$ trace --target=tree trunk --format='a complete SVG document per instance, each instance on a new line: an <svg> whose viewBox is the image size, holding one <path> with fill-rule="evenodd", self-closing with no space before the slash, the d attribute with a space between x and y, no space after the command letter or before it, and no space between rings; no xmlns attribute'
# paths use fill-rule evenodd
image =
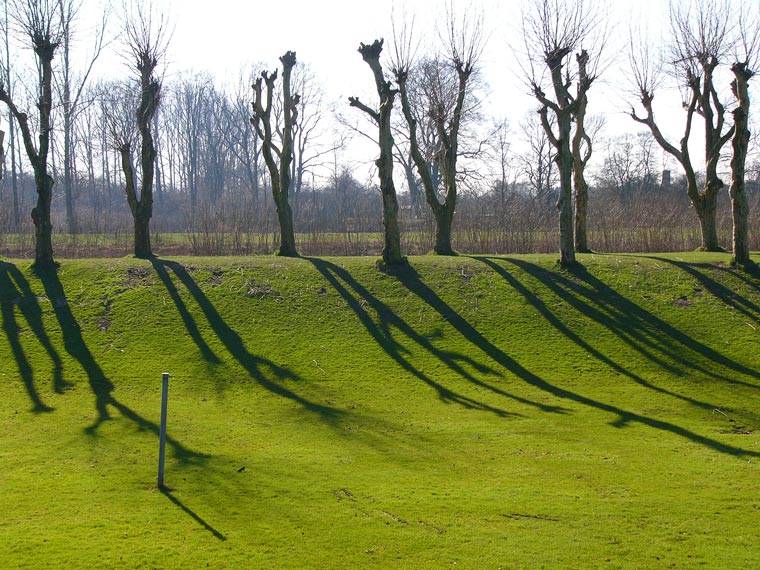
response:
<svg viewBox="0 0 760 570"><path fill-rule="evenodd" d="M557 205L559 212L560 250L560 266L565 267L570 267L576 264L573 216L572 173L572 153L570 147L570 135L571 129L569 112L562 112L557 117L557 122L559 133L556 161L558 166L560 181L560 193Z"/></svg>
<svg viewBox="0 0 760 570"><path fill-rule="evenodd" d="M150 234L150 224L151 216L141 208L138 207L137 213L134 217L134 253L135 257L142 259L153 257Z"/></svg>
<svg viewBox="0 0 760 570"><path fill-rule="evenodd" d="M580 253L590 253L591 251L588 245L587 230L588 194L588 187L582 175L580 176L581 180L579 180L579 176L575 175L575 250Z"/></svg>
<svg viewBox="0 0 760 570"><path fill-rule="evenodd" d="M281 192L279 196L275 195L273 197L275 201L280 231L280 246L277 252L277 256L292 257L298 257L298 255L294 233L293 216L291 207L286 197Z"/></svg>
<svg viewBox="0 0 760 570"><path fill-rule="evenodd" d="M456 255L451 245L451 231L453 219L453 210L445 208L434 209L436 223L434 252L438 255Z"/></svg>
<svg viewBox="0 0 760 570"><path fill-rule="evenodd" d="M750 132L748 128L748 122L750 102L748 91L748 81L753 76L746 63L737 63L731 67L735 77L732 88L738 102L738 106L733 112L735 128L732 141L731 178L729 190L732 206L733 234L733 259L736 264L744 266L751 264L749 242L749 232L748 217L749 207L745 187L745 166L750 138Z"/></svg>
<svg viewBox="0 0 760 570"><path fill-rule="evenodd" d="M717 217L717 197L709 194L703 194L699 209L697 207L697 213L700 225L701 235L702 240L700 248L702 251L713 252L725 251L719 244L716 221Z"/></svg>
<svg viewBox="0 0 760 570"><path fill-rule="evenodd" d="M31 211L31 216L35 226L35 260L34 265L39 268L49 268L55 266L55 262L53 257L51 212L52 190L54 182L52 178L44 171L42 172L35 172L35 178L38 197L36 207Z"/></svg>
<svg viewBox="0 0 760 570"><path fill-rule="evenodd" d="M588 185L585 179L585 167L591 155L591 141L585 130L585 122L588 100L585 92L590 81L587 72L587 66L589 57L586 50L582 50L576 57L579 69L577 105L575 113L575 131L572 143L573 165L573 176L575 196L575 231L574 240L576 252L590 253L587 236ZM586 153L583 153L583 142L587 143Z"/></svg>

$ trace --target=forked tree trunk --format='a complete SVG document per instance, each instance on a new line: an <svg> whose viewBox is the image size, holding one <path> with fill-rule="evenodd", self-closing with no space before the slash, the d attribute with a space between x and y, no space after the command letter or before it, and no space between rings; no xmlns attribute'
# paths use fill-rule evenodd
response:
<svg viewBox="0 0 760 570"><path fill-rule="evenodd" d="M443 103L438 103L430 112L435 124L440 147L437 153L434 165L441 172L444 188L444 199L442 203L438 199L434 177L428 164L422 154L417 136L417 122L411 110L407 89L408 69L396 69L396 75L404 116L409 129L410 152L425 191L425 197L434 215L436 225L434 251L438 255L457 255L452 246L452 227L458 196L456 173L458 154L458 136L467 87L473 68L472 61L463 62L454 57L454 66L457 72L458 82L457 96L451 118L447 117Z"/></svg>
<svg viewBox="0 0 760 570"><path fill-rule="evenodd" d="M736 264L746 266L750 264L749 230L748 219L749 207L745 189L745 166L750 136L748 124L750 101L748 91L748 83L753 74L746 63L737 62L731 68L735 77L732 88L739 104L733 112L735 128L732 141L731 178L729 190L732 206L733 232L733 259Z"/></svg>
<svg viewBox="0 0 760 570"><path fill-rule="evenodd" d="M576 100L569 93L569 85L563 73L563 62L572 50L566 47L559 47L545 54L545 61L550 72L553 89L556 101L550 100L538 84L533 83L533 93L543 106L539 111L542 126L549 140L556 152L555 161L558 167L560 187L560 192L557 204L559 212L560 251L560 266L567 269L577 265L574 234L573 203L573 155L571 144L572 119L591 84L591 80L579 81ZM548 116L549 109L551 109L556 120L557 133L555 134Z"/></svg>

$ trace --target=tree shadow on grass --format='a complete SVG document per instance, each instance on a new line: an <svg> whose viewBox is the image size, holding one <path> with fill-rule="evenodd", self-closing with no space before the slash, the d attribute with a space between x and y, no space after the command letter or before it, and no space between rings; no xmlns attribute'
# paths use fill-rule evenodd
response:
<svg viewBox="0 0 760 570"><path fill-rule="evenodd" d="M541 282L561 299L590 319L602 325L643 356L664 369L676 375L683 376L690 370L715 379L756 389L755 385L732 378L700 364L699 360L754 378L760 378L760 371L745 366L729 358L720 352L698 341L624 297L587 271L583 270L562 274L519 259L501 258L505 262L510 263Z"/></svg>
<svg viewBox="0 0 760 570"><path fill-rule="evenodd" d="M395 274L404 285L450 322L458 331L465 338L494 360L531 386L559 398L563 399L616 416L615 420L609 424L619 429L635 422L654 429L669 432L719 452L735 456L760 457L760 452L743 449L701 435L675 424L634 413L613 405L598 401L569 390L554 385L526 369L488 340L421 281L415 270L411 267L398 270Z"/></svg>
<svg viewBox="0 0 760 570"><path fill-rule="evenodd" d="M179 313L186 328L191 337L198 347L205 360L215 364L220 363L220 359L216 355L203 338L195 321L181 297L167 270L166 262L161 262L153 258L153 265L160 279L166 288Z"/></svg>
<svg viewBox="0 0 760 570"><path fill-rule="evenodd" d="M313 402L281 384L288 381L301 381L300 377L287 368L280 366L265 358L253 355L247 349L242 339L224 320L181 263L152 257L151 262L164 283L174 287L167 272L172 271L188 291L201 309L213 331L229 352L243 367L252 379L262 387L272 393L300 404L304 409L317 414L323 419L333 423L342 413L340 410ZM181 313L187 310L178 295L171 295Z"/></svg>
<svg viewBox="0 0 760 570"><path fill-rule="evenodd" d="M36 273L43 285L46 294L52 305L54 313L61 329L66 352L81 365L87 376L90 388L95 396L97 417L94 423L85 429L86 434L95 435L101 423L110 419L109 406L117 410L121 415L135 424L140 431L149 431L158 436L160 427L116 399L113 395L114 386L95 359L84 340L80 327L70 308L65 292L57 273L57 268L50 269L38 269ZM167 441L172 448L175 456L181 463L192 463L201 462L206 459L206 455L190 450L174 438L167 436Z"/></svg>
<svg viewBox="0 0 760 570"><path fill-rule="evenodd" d="M725 276L739 279L748 286L760 291L760 279L751 279L742 271L711 263L691 263L654 256L646 256L649 258L675 267L694 277L706 290L724 303L755 322L760 322L760 306L709 276L706 271L713 270L722 272Z"/></svg>
<svg viewBox="0 0 760 570"><path fill-rule="evenodd" d="M221 541L226 541L226 536L221 533L183 503L172 493L172 491L164 487L159 489L161 493L165 496L175 505L188 515L216 538Z"/></svg>
<svg viewBox="0 0 760 570"><path fill-rule="evenodd" d="M519 280L503 266L497 263L497 259L482 257L471 258L486 264L501 277L514 289L524 297L528 303L536 309L546 321L558 331L585 351L620 374L629 378L645 388L673 397L677 398L704 409L714 409L718 406L670 391L652 384L631 370L604 354L574 332L555 315L538 296Z"/></svg>
<svg viewBox="0 0 760 570"><path fill-rule="evenodd" d="M411 362L408 350L394 338L394 330L406 337L437 358L451 370L472 384L517 402L535 407L543 411L559 413L564 412L561 408L549 406L514 395L477 378L463 366L468 366L483 374L495 374L494 370L479 363L473 359L464 355L439 349L426 337L421 335L353 278L349 272L339 266L319 258L307 258L339 294L353 311L373 338L397 364L435 390L442 401L456 403L466 408L487 411L503 417L518 415L458 393L437 382ZM354 295L358 295L375 313L378 323L374 320ZM413 268L397 270L404 274L413 270Z"/></svg>
<svg viewBox="0 0 760 570"><path fill-rule="evenodd" d="M13 264L2 261L0 265L0 311L2 315L2 327L7 337L26 391L33 404L32 411L36 413L53 411L53 408L43 402L35 385L33 368L21 345L19 335L20 327L16 317L16 306L26 322L53 362L53 386L56 393L61 393L69 386L63 379L61 358L52 344L42 321L42 310L25 277Z"/></svg>

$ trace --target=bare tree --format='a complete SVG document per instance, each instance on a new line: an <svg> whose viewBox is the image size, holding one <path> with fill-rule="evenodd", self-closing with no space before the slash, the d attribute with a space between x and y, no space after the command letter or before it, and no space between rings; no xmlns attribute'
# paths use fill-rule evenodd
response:
<svg viewBox="0 0 760 570"><path fill-rule="evenodd" d="M409 131L409 141L410 153L421 179L427 201L433 212L436 224L434 251L440 255L455 255L451 242L451 231L457 200L457 160L460 156L459 137L465 106L465 101L471 86L470 81L483 48L482 20L478 18L472 19L464 18L461 24L456 23L453 13L449 11L443 39L446 51L446 63L434 59L429 61L427 67L428 73L429 105L428 114L435 128L436 151L433 157L440 173L443 184L443 202L439 201L437 189L429 164L429 158L423 152L424 138L418 135L418 119L412 111L407 84L410 72L413 68L409 40L400 35L396 40L396 54L393 70L398 86L404 115ZM451 77L445 70L448 65L455 73L456 81L448 81Z"/></svg>
<svg viewBox="0 0 760 570"><path fill-rule="evenodd" d="M298 111L294 125L294 159L291 167L294 192L297 200L304 185L305 177L309 174L313 175L315 170L329 161L329 157L345 144L345 137L342 132L337 132L338 136L331 144L319 144L326 134L325 121L327 114L324 103L324 93L314 74L308 65L300 65L294 72L292 83L299 96Z"/></svg>
<svg viewBox="0 0 760 570"><path fill-rule="evenodd" d="M199 186L201 175L201 144L206 100L212 88L212 78L208 75L197 74L187 77L183 77L171 92L171 106L172 128L174 132L174 144L177 148L181 172L180 177L190 198L191 212L195 213L197 207L199 195Z"/></svg>
<svg viewBox="0 0 760 570"><path fill-rule="evenodd" d="M253 200L257 200L259 192L259 163L261 152L257 134L250 120L250 104L248 90L253 82L253 75L259 75L252 73L247 81L241 79L234 93L231 94L231 103L229 107L230 116L228 122L229 128L223 134L223 139L228 149L243 172L241 176L251 193Z"/></svg>
<svg viewBox="0 0 760 570"><path fill-rule="evenodd" d="M92 53L82 74L76 77L71 64L71 46L75 33L75 25L81 6L81 0L58 0L58 8L63 32L60 46L62 58L59 76L59 87L61 103L63 140L63 184L68 230L71 234L77 233L77 227L73 184L74 176L74 124L83 102L82 97L91 72L105 45L105 33L107 21L107 11L104 10L99 25L94 33Z"/></svg>
<svg viewBox="0 0 760 570"><path fill-rule="evenodd" d="M652 153L652 147L656 144L653 137L649 131L644 131L636 135L630 134L621 135L611 140L607 148L597 179L597 185L615 192L624 208L628 207L631 203L634 193L647 191L653 189L655 185L655 180Z"/></svg>
<svg viewBox="0 0 760 570"><path fill-rule="evenodd" d="M734 78L731 87L737 103L733 111L734 129L732 142L731 179L729 190L732 206L733 230L733 259L736 264L746 266L751 264L750 255L748 213L749 207L745 189L745 168L750 139L749 122L750 99L748 86L751 78L755 75L758 63L758 49L760 49L760 12L752 15L746 12L739 15L735 60L731 68Z"/></svg>
<svg viewBox="0 0 760 570"><path fill-rule="evenodd" d="M568 267L576 264L573 216L573 178L574 158L571 138L572 122L579 110L585 111L586 94L595 78L591 57L598 61L599 53L591 53L584 47L593 40L593 32L600 24L599 18L586 0L539 0L523 15L523 35L530 63L526 70L532 91L541 106L538 112L545 132L556 152L555 160L559 170L560 192L557 207L560 213L559 217L561 266ZM575 51L579 70L571 74L568 61ZM550 120L549 110L556 121L556 133ZM570 91L574 83L576 88L574 94ZM553 95L547 94L547 89L551 89Z"/></svg>
<svg viewBox="0 0 760 570"><path fill-rule="evenodd" d="M12 111L9 108L8 113L9 143L11 164L12 215L13 226L17 231L20 227L21 221L21 217L19 205L18 190L17 160L16 153L17 149L16 134L16 128ZM10 23L8 9L8 2L4 2L4 27L5 61L4 80L5 88L10 99L13 99L12 71L10 57Z"/></svg>
<svg viewBox="0 0 760 570"><path fill-rule="evenodd" d="M714 83L715 73L729 46L730 11L722 0L696 0L682 4L671 3L670 18L672 40L671 61L674 73L684 89L685 127L678 147L668 141L661 131L654 117L653 102L660 77L658 64L651 55L647 45L637 45L632 39L630 51L632 74L640 104L646 113L642 117L632 108L631 118L648 127L663 150L675 158L684 170L688 195L700 222L702 240L701 249L708 251L721 251L716 227L717 197L724 184L717 172L722 148L733 136L734 127L726 128L724 107ZM704 187L700 189L697 175L691 158L689 146L695 116L701 117L704 123L705 173Z"/></svg>
<svg viewBox="0 0 760 570"><path fill-rule="evenodd" d="M272 193L277 212L280 229L280 247L276 255L290 257L298 256L295 240L292 209L289 203L289 193L291 185L291 164L293 160L293 137L294 125L297 118L297 108L300 95L291 93L291 74L296 62L296 53L289 51L279 58L282 64L283 128L280 148L276 145L274 138L272 110L277 71L271 73L263 72L253 85L254 94L252 122L262 143L262 153L270 174Z"/></svg>
<svg viewBox="0 0 760 570"><path fill-rule="evenodd" d="M39 98L37 103L38 113L39 144L35 147L29 123L29 116L18 108L3 84L0 84L0 100L6 104L20 128L24 145L34 173L37 196L37 203L31 214L35 227L35 266L43 268L56 266L53 256L52 239L51 205L54 180L48 171L48 159L50 147L52 101L53 59L64 33L56 0L13 0L11 4L13 17L17 26L30 41L36 58L39 70Z"/></svg>
<svg viewBox="0 0 760 570"><path fill-rule="evenodd" d="M516 177L515 158L512 154L512 141L513 135L508 120L504 118L495 123L488 151L489 162L497 166L493 169L493 189L499 198L500 204L503 210L506 203L508 194L516 185Z"/></svg>
<svg viewBox="0 0 760 570"><path fill-rule="evenodd" d="M527 178L528 187L532 195L532 198L543 206L549 199L558 180L556 163L554 159L555 153L538 115L530 112L520 124L526 149L518 158L520 164L521 174Z"/></svg>
<svg viewBox="0 0 760 570"><path fill-rule="evenodd" d="M574 114L575 126L571 147L573 159L573 182L575 198L575 231L574 236L575 250L580 253L587 253L591 251L588 244L587 229L588 195L588 186L585 176L585 169L591 157L593 149L592 140L586 124L587 107L588 107L587 87L590 83L587 66L589 61L589 56L587 50L583 50L576 55L578 69L578 80L576 86L576 95L577 107Z"/></svg>
<svg viewBox="0 0 760 570"><path fill-rule="evenodd" d="M384 246L382 252L383 263L387 265L398 265L406 263L406 258L401 254L400 237L400 230L398 222L398 202L393 177L393 142L391 119L394 99L397 92L385 78L380 61L384 41L380 39L370 44L361 43L358 51L371 69L380 101L377 111L360 101L358 97L349 97L350 106L357 108L366 114L378 127L379 135L378 142L380 154L375 163L378 169L383 206Z"/></svg>
<svg viewBox="0 0 760 570"><path fill-rule="evenodd" d="M157 67L165 54L168 38L165 20L162 16L154 17L152 8L137 4L131 12L124 25L123 35L127 50L139 75L139 99L134 117L136 122L137 137L140 143L140 172L139 181L133 165L132 137L127 134L133 131L127 129L113 130L121 158L121 165L125 178L125 192L134 222L134 255L139 258L148 258L153 256L150 235L150 223L153 213L153 190L156 153L152 132L152 121L160 102L161 80L156 74Z"/></svg>

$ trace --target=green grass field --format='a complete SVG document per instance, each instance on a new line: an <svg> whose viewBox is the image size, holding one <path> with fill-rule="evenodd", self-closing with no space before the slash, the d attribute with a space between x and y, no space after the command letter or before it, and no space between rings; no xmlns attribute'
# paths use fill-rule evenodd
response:
<svg viewBox="0 0 760 570"><path fill-rule="evenodd" d="M370 258L215 258L63 260L57 272L33 274L27 261L0 261L0 374L0 568L512 568L753 568L760 551L760 276L730 269L728 254L582 255L585 271L560 272L553 256L411 258L410 268L382 274ZM166 477L169 490L156 490L161 372L171 372Z"/></svg>

